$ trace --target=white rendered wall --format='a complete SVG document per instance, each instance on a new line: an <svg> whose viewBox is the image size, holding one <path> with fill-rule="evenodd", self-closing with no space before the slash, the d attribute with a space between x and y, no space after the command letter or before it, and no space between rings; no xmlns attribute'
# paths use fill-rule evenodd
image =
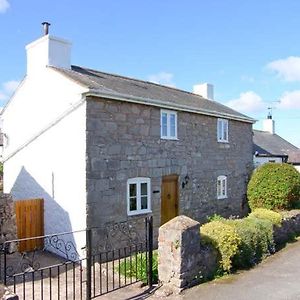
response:
<svg viewBox="0 0 300 300"><path fill-rule="evenodd" d="M255 166L255 168L261 165L271 161L274 162L278 163L282 163L282 158L280 157L261 157L253 156L254 168Z"/></svg>
<svg viewBox="0 0 300 300"><path fill-rule="evenodd" d="M298 166L294 166L299 173L300 171L300 166L296 165Z"/></svg>
<svg viewBox="0 0 300 300"><path fill-rule="evenodd" d="M9 144L4 150L4 192L11 192L14 199L39 198L45 198L45 234L84 229L86 226L86 177L85 173L86 137L86 103L80 99L84 89L55 71L48 68L38 77L27 77L3 113L3 131L9 136ZM85 234L74 236L78 249L85 245Z"/></svg>

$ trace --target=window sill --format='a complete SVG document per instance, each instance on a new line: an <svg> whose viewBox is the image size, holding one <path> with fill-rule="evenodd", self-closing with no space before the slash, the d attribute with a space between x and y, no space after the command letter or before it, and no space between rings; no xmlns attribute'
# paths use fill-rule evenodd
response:
<svg viewBox="0 0 300 300"><path fill-rule="evenodd" d="M221 200L229 198L226 196L220 196L216 198L218 199L216 200Z"/></svg>
<svg viewBox="0 0 300 300"><path fill-rule="evenodd" d="M162 140L172 140L177 141L180 140L176 137L172 138L174 137L161 137Z"/></svg>
<svg viewBox="0 0 300 300"><path fill-rule="evenodd" d="M141 210L137 211L133 211L129 212L128 210L127 214L129 216L133 216L147 214L152 213L152 210Z"/></svg>
<svg viewBox="0 0 300 300"><path fill-rule="evenodd" d="M228 145L229 141L227 140L218 140L218 143L227 143Z"/></svg>

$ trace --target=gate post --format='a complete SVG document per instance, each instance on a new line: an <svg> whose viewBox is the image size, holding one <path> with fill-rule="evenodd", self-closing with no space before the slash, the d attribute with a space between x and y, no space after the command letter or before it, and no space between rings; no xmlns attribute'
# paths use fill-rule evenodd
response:
<svg viewBox="0 0 300 300"><path fill-rule="evenodd" d="M4 243L4 249L3 251L4 255L4 259L3 274L4 277L3 280L5 287L7 283L7 263L6 259L7 261L6 252L6 243Z"/></svg>
<svg viewBox="0 0 300 300"><path fill-rule="evenodd" d="M91 276L92 260L92 230L90 229L86 229L86 300L90 300L91 298L91 284L92 280Z"/></svg>
<svg viewBox="0 0 300 300"><path fill-rule="evenodd" d="M147 269L148 277L148 284L150 288L152 287L153 283L153 269L152 271L153 263L153 218L154 217L150 216L146 219L146 221L148 224L147 228L148 230L147 234L148 256L148 271Z"/></svg>

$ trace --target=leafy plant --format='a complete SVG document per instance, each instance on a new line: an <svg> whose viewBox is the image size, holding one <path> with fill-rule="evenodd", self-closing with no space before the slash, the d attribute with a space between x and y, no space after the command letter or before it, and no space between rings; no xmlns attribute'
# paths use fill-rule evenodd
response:
<svg viewBox="0 0 300 300"><path fill-rule="evenodd" d="M277 212L267 209L262 208L258 208L249 214L249 218L254 217L260 219L265 219L271 221L272 224L275 225L280 226L282 221L282 215Z"/></svg>
<svg viewBox="0 0 300 300"><path fill-rule="evenodd" d="M210 215L212 216L207 216L207 220L210 222L213 221L222 221L226 219L220 215L219 215L215 213L216 214Z"/></svg>
<svg viewBox="0 0 300 300"><path fill-rule="evenodd" d="M135 278L142 281L143 283L147 283L147 263L148 265L147 257L145 252L143 252L133 256L124 258L124 259L116 269L121 274L128 278ZM158 282L158 255L157 250L153 251L153 269L152 267L153 275L153 282L156 283Z"/></svg>
<svg viewBox="0 0 300 300"><path fill-rule="evenodd" d="M266 219L256 218L254 216L238 220L229 221L231 225L235 228L241 240L236 254L233 258L233 266L236 268L247 268L257 263L267 256L275 251L275 245L273 239L273 226L271 221Z"/></svg>
<svg viewBox="0 0 300 300"><path fill-rule="evenodd" d="M220 261L220 268L225 272L230 272L232 265L232 257L237 253L241 240L235 228L232 226L221 221L212 221L201 226L200 232L202 240L204 243L212 245L219 252L221 260Z"/></svg>
<svg viewBox="0 0 300 300"><path fill-rule="evenodd" d="M293 166L286 164L268 163L259 167L253 174L248 185L247 194L250 207L252 211L256 208L279 209L291 209L300 198L300 174Z"/></svg>

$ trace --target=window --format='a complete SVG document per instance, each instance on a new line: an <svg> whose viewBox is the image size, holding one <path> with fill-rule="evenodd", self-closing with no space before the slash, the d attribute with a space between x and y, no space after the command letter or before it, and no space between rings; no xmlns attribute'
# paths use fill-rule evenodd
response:
<svg viewBox="0 0 300 300"><path fill-rule="evenodd" d="M141 178L136 178L128 179L127 184L127 211L128 215L133 215L147 213L151 212L150 182L150 178L145 178L139 177Z"/></svg>
<svg viewBox="0 0 300 300"><path fill-rule="evenodd" d="M218 119L217 122L217 136L218 142L228 142L228 120L224 119Z"/></svg>
<svg viewBox="0 0 300 300"><path fill-rule="evenodd" d="M173 111L165 110L161 110L161 138L166 139L177 139L177 113Z"/></svg>
<svg viewBox="0 0 300 300"><path fill-rule="evenodd" d="M227 177L223 175L222 176L218 176L217 181L217 197L218 199L222 199L227 198Z"/></svg>

